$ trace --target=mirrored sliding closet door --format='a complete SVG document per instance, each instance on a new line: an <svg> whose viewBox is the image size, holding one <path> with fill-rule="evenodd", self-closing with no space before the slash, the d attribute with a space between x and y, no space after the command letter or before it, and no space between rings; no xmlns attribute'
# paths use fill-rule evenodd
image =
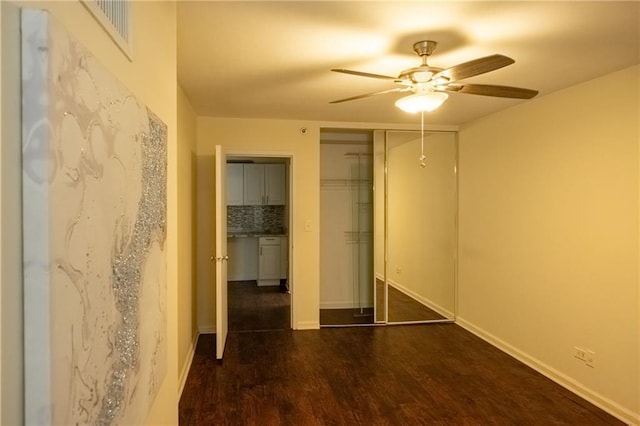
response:
<svg viewBox="0 0 640 426"><path fill-rule="evenodd" d="M324 129L321 133L320 189L321 221L320 326L339 326L450 321L455 318L455 269L457 204L456 187L457 136L455 132L425 132L413 131ZM426 158L421 166L422 151Z"/></svg>
<svg viewBox="0 0 640 426"><path fill-rule="evenodd" d="M419 131L385 131L386 159L386 207L385 211L386 239L385 290L387 306L386 317L388 323L436 322L454 320L455 308L457 201L457 137L455 132L425 132L422 136Z"/></svg>

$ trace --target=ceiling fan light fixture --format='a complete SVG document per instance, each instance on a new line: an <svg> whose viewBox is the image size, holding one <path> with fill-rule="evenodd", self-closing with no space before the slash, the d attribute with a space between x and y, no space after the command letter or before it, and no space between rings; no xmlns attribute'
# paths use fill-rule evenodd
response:
<svg viewBox="0 0 640 426"><path fill-rule="evenodd" d="M410 113L414 113L424 111L429 112L435 110L445 102L448 98L448 94L443 92L429 92L425 93L421 93L415 94L398 99L395 103L395 106L404 111Z"/></svg>
<svg viewBox="0 0 640 426"><path fill-rule="evenodd" d="M332 69L332 71L364 77L388 80L399 86L394 89L386 90L354 96L330 102L337 103L388 93L413 91L414 95L402 98L395 103L398 108L411 113L432 111L440 106L449 96L444 92L489 96L516 99L531 99L537 95L539 91L516 87L482 84L459 84L458 81L499 69L514 63L513 59L503 55L495 54L461 63L445 69L428 66L427 59L438 44L430 39L414 43L414 50L422 59L422 65L401 71L397 77L344 69Z"/></svg>
<svg viewBox="0 0 640 426"><path fill-rule="evenodd" d="M423 82L427 82L431 79L434 74L433 72L429 71L417 71L413 73L413 78L417 83Z"/></svg>

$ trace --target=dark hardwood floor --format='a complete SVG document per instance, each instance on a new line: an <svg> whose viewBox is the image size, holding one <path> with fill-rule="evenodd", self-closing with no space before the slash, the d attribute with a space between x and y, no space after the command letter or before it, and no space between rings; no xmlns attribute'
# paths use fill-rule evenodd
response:
<svg viewBox="0 0 640 426"><path fill-rule="evenodd" d="M201 335L180 404L180 425L510 425L611 425L623 423L454 324L433 324L382 327L329 328L307 331L278 331L233 333L229 334L224 360L220 365L215 359L215 335Z"/></svg>
<svg viewBox="0 0 640 426"><path fill-rule="evenodd" d="M351 309L320 309L319 316L320 326L343 325L352 325L373 324L374 317L373 319L374 312L373 308L364 308L362 309L355 308Z"/></svg>
<svg viewBox="0 0 640 426"><path fill-rule="evenodd" d="M388 286L388 316L389 322L404 322L442 320L446 318L411 297L391 286ZM374 324L374 315L373 308L364 308L363 310L355 308L353 309L320 309L320 326L353 325ZM384 281L376 279L376 292L378 296L376 301L376 305L378 322L384 322Z"/></svg>
<svg viewBox="0 0 640 426"><path fill-rule="evenodd" d="M228 286L228 306L229 332L244 331L277 330L290 329L290 294L281 290L279 286L270 286L258 287L256 281L229 281Z"/></svg>
<svg viewBox="0 0 640 426"><path fill-rule="evenodd" d="M417 321L442 320L446 318L409 296L389 285L388 290L388 318L389 322L404 322Z"/></svg>

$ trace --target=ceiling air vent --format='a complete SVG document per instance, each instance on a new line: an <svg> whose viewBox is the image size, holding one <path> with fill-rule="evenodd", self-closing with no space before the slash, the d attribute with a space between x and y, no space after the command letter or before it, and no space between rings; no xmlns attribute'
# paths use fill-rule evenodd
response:
<svg viewBox="0 0 640 426"><path fill-rule="evenodd" d="M131 25L132 21L131 16L131 0L81 0L85 6L129 59L132 59L132 54Z"/></svg>

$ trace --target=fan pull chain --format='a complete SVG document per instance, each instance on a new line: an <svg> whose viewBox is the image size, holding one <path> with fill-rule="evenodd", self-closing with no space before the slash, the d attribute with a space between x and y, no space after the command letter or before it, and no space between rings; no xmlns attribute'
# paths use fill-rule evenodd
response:
<svg viewBox="0 0 640 426"><path fill-rule="evenodd" d="M421 150L420 163L419 163L421 168L427 167L425 161L426 157L424 154L424 111L421 111Z"/></svg>

